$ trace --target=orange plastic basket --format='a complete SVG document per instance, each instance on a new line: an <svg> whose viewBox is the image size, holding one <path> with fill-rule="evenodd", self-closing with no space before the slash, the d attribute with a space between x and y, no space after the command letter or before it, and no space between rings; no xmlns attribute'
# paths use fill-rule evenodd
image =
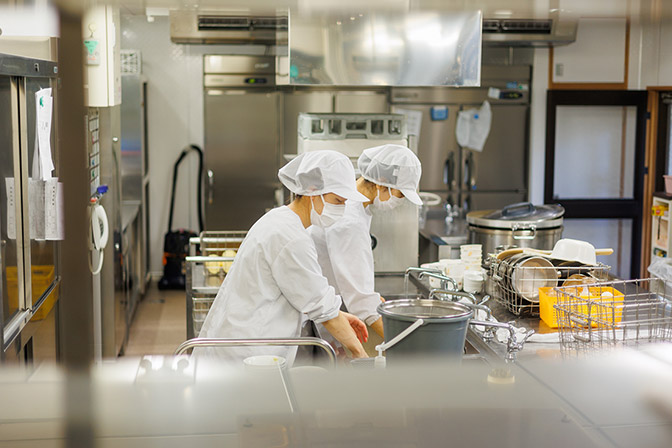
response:
<svg viewBox="0 0 672 448"><path fill-rule="evenodd" d="M560 302L573 310L578 314L591 316L591 326L596 327L600 322L617 323L621 321L623 313L624 294L612 287L594 286L587 287L577 286L569 287L547 287L539 288L539 300L540 318L551 328L559 328L557 309L553 306Z"/></svg>

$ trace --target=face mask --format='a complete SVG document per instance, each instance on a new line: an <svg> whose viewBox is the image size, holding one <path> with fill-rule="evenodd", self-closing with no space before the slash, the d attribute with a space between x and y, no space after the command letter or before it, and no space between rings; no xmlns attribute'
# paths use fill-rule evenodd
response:
<svg viewBox="0 0 672 448"><path fill-rule="evenodd" d="M323 196L321 196L323 207L322 213L318 214L312 206L312 199L311 202L311 211L310 213L311 223L319 227L325 228L329 227L339 220L345 214L345 204L338 205L329 203L324 200Z"/></svg>
<svg viewBox="0 0 672 448"><path fill-rule="evenodd" d="M378 191L378 195L375 197L372 205L376 210L385 211L389 211L394 209L402 204L404 200L403 198L399 198L395 196L391 193L391 190L388 186L388 189L390 196L386 201L380 201L380 190Z"/></svg>

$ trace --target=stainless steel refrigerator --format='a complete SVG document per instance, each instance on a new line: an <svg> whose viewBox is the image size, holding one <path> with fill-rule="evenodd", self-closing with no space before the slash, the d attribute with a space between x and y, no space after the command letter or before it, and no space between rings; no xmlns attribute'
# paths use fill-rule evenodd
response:
<svg viewBox="0 0 672 448"><path fill-rule="evenodd" d="M275 57L265 57L206 55L204 59L205 146L204 153L206 174L205 217L207 230L246 230L269 209L276 205L276 191L281 187L276 173L280 164L279 143L280 116L279 111L280 93L274 90L275 72Z"/></svg>
<svg viewBox="0 0 672 448"><path fill-rule="evenodd" d="M391 88L392 113L415 111L421 114L420 131L417 137L418 154L424 168L419 190L439 193L446 197L451 204L461 207L466 211L483 209L500 208L508 204L528 200L527 181L529 112L531 66L483 66L481 88ZM459 111L480 107L484 100L489 100L492 110L492 120L490 132L482 152L460 147L456 138L456 125ZM413 126L409 126L409 135L413 130Z"/></svg>
<svg viewBox="0 0 672 448"><path fill-rule="evenodd" d="M59 171L58 139L56 134L58 93L56 77L58 67L54 62L4 54L0 54L0 363L36 364L43 360L56 361L58 357L58 312L60 296L60 274L59 251L62 237L49 230L58 226L58 194L47 195L47 182L38 167L48 158L52 161L55 169L42 171L58 179ZM53 110L40 119L36 109L50 102L49 98L53 99ZM37 100L36 93L51 87L51 94ZM46 138L38 138L38 122L40 132ZM36 140L40 141L38 153Z"/></svg>

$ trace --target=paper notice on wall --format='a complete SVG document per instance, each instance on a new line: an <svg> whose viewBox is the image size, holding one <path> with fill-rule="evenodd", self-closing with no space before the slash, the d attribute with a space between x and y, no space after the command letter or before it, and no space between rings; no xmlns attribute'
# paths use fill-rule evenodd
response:
<svg viewBox="0 0 672 448"><path fill-rule="evenodd" d="M9 239L16 240L16 230L15 207L14 182L14 178L5 178L6 195L7 211L7 236Z"/></svg>
<svg viewBox="0 0 672 448"><path fill-rule="evenodd" d="M53 99L51 95L51 88L42 89L35 93L36 105L36 134L36 140L37 144L35 149L32 176L34 179L47 180L51 179L54 168L52 157L50 140L53 111ZM34 160L37 158L37 166Z"/></svg>
<svg viewBox="0 0 672 448"><path fill-rule="evenodd" d="M492 116L490 104L485 100L480 109L472 109L459 112L456 127L456 138L459 145L465 147L478 151L482 151L490 131Z"/></svg>
<svg viewBox="0 0 672 448"><path fill-rule="evenodd" d="M33 179L29 179L28 185L29 219L29 231L30 239L33 240L41 241L45 240L45 182L40 180Z"/></svg>
<svg viewBox="0 0 672 448"><path fill-rule="evenodd" d="M401 114L406 116L407 126L407 133L410 135L414 135L417 137L416 140L419 141L420 134L422 121L422 112L415 110L399 108L395 108L393 113Z"/></svg>
<svg viewBox="0 0 672 448"><path fill-rule="evenodd" d="M58 179L53 178L45 182L45 235L47 240L64 240L64 226L63 203L63 184L57 181Z"/></svg>

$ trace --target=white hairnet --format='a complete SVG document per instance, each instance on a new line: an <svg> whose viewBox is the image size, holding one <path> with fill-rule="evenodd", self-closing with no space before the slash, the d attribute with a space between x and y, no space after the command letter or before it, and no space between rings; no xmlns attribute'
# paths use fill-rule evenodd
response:
<svg viewBox="0 0 672 448"><path fill-rule="evenodd" d="M415 154L406 146L391 144L365 149L358 160L358 167L364 178L376 184L400 190L411 202L417 205L422 205L422 201L417 193L419 183L421 175L421 163Z"/></svg>
<svg viewBox="0 0 672 448"><path fill-rule="evenodd" d="M355 173L352 163L348 157L335 151L327 150L302 153L279 170L278 176L283 185L297 195L313 196L332 193L350 200L361 202L366 202L370 200L356 190Z"/></svg>

